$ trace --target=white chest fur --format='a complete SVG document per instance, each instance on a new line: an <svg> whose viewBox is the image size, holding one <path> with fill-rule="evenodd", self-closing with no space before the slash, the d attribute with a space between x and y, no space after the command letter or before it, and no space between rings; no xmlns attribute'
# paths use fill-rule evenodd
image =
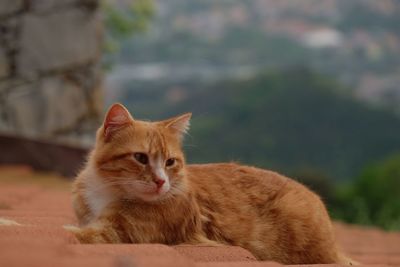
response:
<svg viewBox="0 0 400 267"><path fill-rule="evenodd" d="M85 182L86 187L85 196L87 202L91 211L93 216L91 222L99 216L106 206L112 202L113 198L106 185L98 176L95 170L87 170Z"/></svg>

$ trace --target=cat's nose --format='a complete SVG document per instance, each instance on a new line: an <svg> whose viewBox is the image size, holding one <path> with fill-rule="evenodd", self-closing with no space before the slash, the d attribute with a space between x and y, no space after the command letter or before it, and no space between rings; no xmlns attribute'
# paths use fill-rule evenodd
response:
<svg viewBox="0 0 400 267"><path fill-rule="evenodd" d="M162 179L158 179L158 178L154 180L155 184L156 182L157 188L161 188L165 182L166 181Z"/></svg>

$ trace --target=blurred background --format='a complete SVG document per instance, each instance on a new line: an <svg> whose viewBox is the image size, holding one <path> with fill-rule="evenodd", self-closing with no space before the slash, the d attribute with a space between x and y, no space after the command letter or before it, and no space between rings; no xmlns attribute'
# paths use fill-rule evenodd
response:
<svg viewBox="0 0 400 267"><path fill-rule="evenodd" d="M346 222L377 226L389 230L400 230L400 2L396 0L109 0L42 0L0 0L0 163L4 166L23 164L41 171L56 172L71 178L82 165L85 155L94 142L94 134L107 107L114 102L120 102L127 106L136 119L159 120L185 112L193 112L191 131L185 141L185 149L189 163L233 161L274 170L299 180L321 195L333 217Z"/></svg>

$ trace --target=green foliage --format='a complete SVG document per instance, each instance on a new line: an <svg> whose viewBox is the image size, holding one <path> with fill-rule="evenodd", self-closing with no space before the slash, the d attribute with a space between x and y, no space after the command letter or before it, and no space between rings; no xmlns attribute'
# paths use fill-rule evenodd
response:
<svg viewBox="0 0 400 267"><path fill-rule="evenodd" d="M338 192L338 200L335 215L338 218L349 222L370 225L376 225L389 230L400 230L400 155L395 155L381 162L367 167L355 181L350 185Z"/></svg>
<svg viewBox="0 0 400 267"><path fill-rule="evenodd" d="M119 50L121 42L125 39L139 33L144 32L147 28L150 20L154 13L154 6L152 0L132 0L128 6L118 6L115 4L111 4L105 1L102 2L106 31L105 53L107 54L114 53Z"/></svg>

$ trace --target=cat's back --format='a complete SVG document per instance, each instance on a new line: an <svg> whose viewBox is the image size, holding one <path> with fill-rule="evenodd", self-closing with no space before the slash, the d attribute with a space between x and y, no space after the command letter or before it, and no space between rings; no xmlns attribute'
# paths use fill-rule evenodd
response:
<svg viewBox="0 0 400 267"><path fill-rule="evenodd" d="M213 164L204 164L188 165L187 170L187 176L192 190L195 194L200 205L203 211L219 214L212 217L221 216L222 220L229 219L234 220L239 217L247 218L265 217L268 210L278 201L283 197L287 196L290 191L293 191L293 186L297 183L286 177L274 172L253 167L241 165L234 163L217 163Z"/></svg>
<svg viewBox="0 0 400 267"><path fill-rule="evenodd" d="M285 189L287 185L297 183L286 177L275 172L254 167L247 166L234 163L214 163L210 164L192 164L187 166L187 173L190 183L200 192L205 191L216 194L221 196L230 191L235 191L247 194L255 194L259 193L265 196L271 196Z"/></svg>
<svg viewBox="0 0 400 267"><path fill-rule="evenodd" d="M230 210L235 213L241 207L245 207L240 211L248 215L254 215L264 217L271 217L267 214L272 210L279 210L285 213L297 213L301 217L305 213L311 212L323 213L323 217L327 216L325 208L319 196L300 183L279 173L254 167L241 165L234 163L217 163L213 164L204 164L188 165L187 172L187 176L194 192L195 191L200 202L207 203L211 206L216 207L221 207L221 210Z"/></svg>

